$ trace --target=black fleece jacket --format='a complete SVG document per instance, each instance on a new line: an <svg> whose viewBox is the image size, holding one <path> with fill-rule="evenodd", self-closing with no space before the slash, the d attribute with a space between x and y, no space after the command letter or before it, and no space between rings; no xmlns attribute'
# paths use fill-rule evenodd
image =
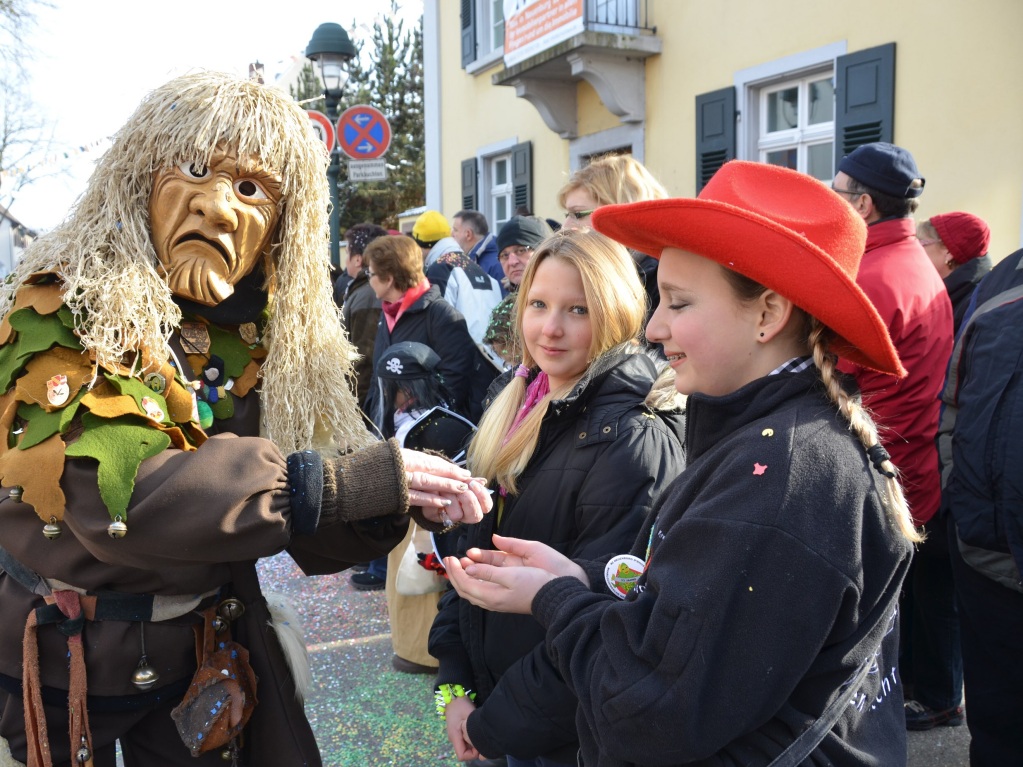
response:
<svg viewBox="0 0 1023 767"><path fill-rule="evenodd" d="M638 538L632 553L649 560L644 574L624 602L606 593L600 563L585 565L593 587L562 577L544 586L533 601L533 615L545 627L552 661L580 700L577 721L585 767L621 767L637 765L765 766L823 711L866 658L873 658L871 672L857 691L843 690L852 703L805 764L832 766L906 765L906 747L902 689L896 668L898 596L912 548L889 519L881 499L881 480L861 445L825 395L815 370L764 377L725 397L690 396L687 407L687 469L658 500L651 523Z"/></svg>

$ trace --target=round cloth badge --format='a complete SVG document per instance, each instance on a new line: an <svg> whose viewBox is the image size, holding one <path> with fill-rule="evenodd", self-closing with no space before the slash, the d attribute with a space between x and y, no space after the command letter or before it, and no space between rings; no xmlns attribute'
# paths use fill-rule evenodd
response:
<svg viewBox="0 0 1023 767"><path fill-rule="evenodd" d="M644 571L645 563L638 557L626 554L616 556L610 559L605 566L605 581L609 590L623 600L633 588Z"/></svg>

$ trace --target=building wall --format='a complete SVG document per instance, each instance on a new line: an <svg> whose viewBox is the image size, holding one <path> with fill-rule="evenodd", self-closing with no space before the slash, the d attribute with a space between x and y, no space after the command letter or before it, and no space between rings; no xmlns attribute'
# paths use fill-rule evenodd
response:
<svg viewBox="0 0 1023 767"><path fill-rule="evenodd" d="M695 96L734 84L741 73L820 48L842 48L849 53L896 42L894 142L911 150L927 182L918 217L965 209L984 218L992 228L991 256L997 260L1023 245L1023 142L1018 140L1023 108L1015 81L1023 68L1023 49L1017 37L1023 26L1023 4L1017 0L902 0L866 0L854 5L808 0L713 0L648 0L650 19L663 43L663 51L646 62L645 163L673 195L696 194ZM508 87L491 85L491 75L501 70L502 63L470 76L460 66L459 3L427 0L438 4L441 104L440 171L442 200L429 203L450 215L458 209L461 195L459 164L479 147L508 139L533 141L533 210L543 216L559 216L555 195L569 172L569 144L548 129L535 109ZM577 86L579 135L597 132L619 124L587 83Z"/></svg>

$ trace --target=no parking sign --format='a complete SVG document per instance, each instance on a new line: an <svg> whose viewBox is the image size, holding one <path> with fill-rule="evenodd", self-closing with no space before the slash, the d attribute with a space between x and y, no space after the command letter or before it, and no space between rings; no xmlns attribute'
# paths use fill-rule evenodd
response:
<svg viewBox="0 0 1023 767"><path fill-rule="evenodd" d="M315 110L306 110L309 117L312 131L320 140L324 142L329 152L334 149L335 142L335 128L327 116L320 112Z"/></svg>
<svg viewBox="0 0 1023 767"><path fill-rule="evenodd" d="M349 108L342 113L337 123L337 139L339 147L346 155L354 160L371 160L381 158L389 147L391 140L391 129L387 118L380 110L368 105L357 105Z"/></svg>

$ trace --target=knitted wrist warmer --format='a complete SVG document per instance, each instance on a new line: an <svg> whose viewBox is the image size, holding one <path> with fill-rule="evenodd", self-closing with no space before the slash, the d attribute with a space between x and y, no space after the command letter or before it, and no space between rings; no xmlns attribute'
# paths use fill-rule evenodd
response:
<svg viewBox="0 0 1023 767"><path fill-rule="evenodd" d="M390 439L336 459L324 461L320 528L340 522L349 522L397 514L407 513L409 500L407 479L398 441Z"/></svg>

